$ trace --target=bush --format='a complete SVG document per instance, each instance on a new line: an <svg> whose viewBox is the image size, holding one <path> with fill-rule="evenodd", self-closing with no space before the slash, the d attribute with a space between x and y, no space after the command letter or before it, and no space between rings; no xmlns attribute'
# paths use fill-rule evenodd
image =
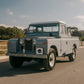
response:
<svg viewBox="0 0 84 84"><path fill-rule="evenodd" d="M81 39L79 40L84 41L84 36L79 38Z"/></svg>
<svg viewBox="0 0 84 84"><path fill-rule="evenodd" d="M7 40L11 38L21 38L25 36L24 31L16 27L15 26L11 28L11 27L6 28L2 26L0 26L0 39L3 40Z"/></svg>

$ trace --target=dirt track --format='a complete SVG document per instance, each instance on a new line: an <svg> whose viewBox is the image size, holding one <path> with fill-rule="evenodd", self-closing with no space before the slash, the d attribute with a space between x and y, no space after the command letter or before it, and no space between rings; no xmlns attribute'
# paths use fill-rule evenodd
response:
<svg viewBox="0 0 84 84"><path fill-rule="evenodd" d="M39 64L37 63L24 63L23 67L19 68L20 69L15 69L11 68L11 67L8 61L0 62L0 84L84 84L84 48L80 48L77 52L77 59L73 62L68 62L68 58L57 58L57 62L55 67L54 70L50 71L51 72L46 72L46 71L41 69Z"/></svg>

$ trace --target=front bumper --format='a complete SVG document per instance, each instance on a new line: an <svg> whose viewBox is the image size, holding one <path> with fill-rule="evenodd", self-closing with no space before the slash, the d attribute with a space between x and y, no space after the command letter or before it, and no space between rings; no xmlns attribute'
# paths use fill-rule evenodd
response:
<svg viewBox="0 0 84 84"><path fill-rule="evenodd" d="M8 53L5 55L10 56L21 57L34 58L47 59L47 55L41 55L33 54L35 55L31 54L18 54L12 53Z"/></svg>

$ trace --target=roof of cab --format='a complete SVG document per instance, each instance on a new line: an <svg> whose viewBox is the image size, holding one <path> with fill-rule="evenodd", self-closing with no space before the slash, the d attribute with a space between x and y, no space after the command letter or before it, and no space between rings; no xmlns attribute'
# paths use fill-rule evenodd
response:
<svg viewBox="0 0 84 84"><path fill-rule="evenodd" d="M44 22L34 23L30 24L30 26L34 26L41 25L53 25L58 23L61 24L66 24L64 22L58 21L53 21L51 22Z"/></svg>

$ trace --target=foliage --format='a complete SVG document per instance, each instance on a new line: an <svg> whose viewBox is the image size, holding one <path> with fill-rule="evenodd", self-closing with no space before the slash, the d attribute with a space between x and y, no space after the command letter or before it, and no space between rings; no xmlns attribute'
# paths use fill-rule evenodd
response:
<svg viewBox="0 0 84 84"><path fill-rule="evenodd" d="M80 40L83 41L84 41L84 36L80 37Z"/></svg>
<svg viewBox="0 0 84 84"><path fill-rule="evenodd" d="M81 33L78 31L73 31L71 34L72 36L76 36L81 37Z"/></svg>
<svg viewBox="0 0 84 84"><path fill-rule="evenodd" d="M73 31L72 34L72 36L78 36L81 41L84 41L84 31Z"/></svg>
<svg viewBox="0 0 84 84"><path fill-rule="evenodd" d="M66 27L71 30L71 35L73 36L75 36L80 37L78 38L82 41L84 41L84 30L79 31L77 27Z"/></svg>
<svg viewBox="0 0 84 84"><path fill-rule="evenodd" d="M2 40L6 40L12 38L21 38L25 36L24 31L16 27L15 26L11 28L12 27L7 27L7 28L3 26L0 26L0 39Z"/></svg>

